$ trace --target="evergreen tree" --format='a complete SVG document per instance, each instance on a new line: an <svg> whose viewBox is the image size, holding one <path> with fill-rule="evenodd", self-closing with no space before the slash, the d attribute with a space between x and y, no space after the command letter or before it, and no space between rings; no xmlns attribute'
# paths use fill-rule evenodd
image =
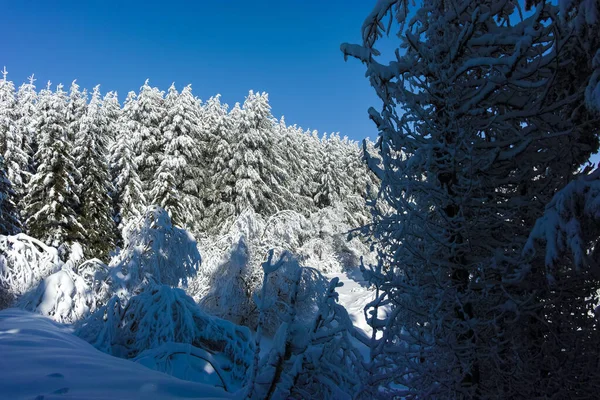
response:
<svg viewBox="0 0 600 400"><path fill-rule="evenodd" d="M339 136L333 134L328 138L324 135L322 141L323 144L322 159L317 176L318 182L315 193L313 197L316 206L320 208L330 206L337 202L341 201L347 195L346 184L343 179L340 163L343 159L340 153L341 144L339 142Z"/></svg>
<svg viewBox="0 0 600 400"><path fill-rule="evenodd" d="M121 112L121 107L119 103L118 98L117 92L111 91L104 96L102 104L102 112L104 116L107 120L107 134L109 146L110 147L116 139L119 128L119 119Z"/></svg>
<svg viewBox="0 0 600 400"><path fill-rule="evenodd" d="M247 208L253 208L258 214L270 215L283 208L290 203L285 200L293 197L285 187L287 176L279 150L275 143L273 118L271 114L267 94L254 94L251 90L244 103L241 115L241 120L236 130L235 139L231 164L235 179L232 196L236 213L239 214Z"/></svg>
<svg viewBox="0 0 600 400"><path fill-rule="evenodd" d="M200 204L198 191L197 180L201 174L199 161L200 157L197 142L200 120L196 101L191 92L191 86L186 86L180 95L172 84L165 101L166 116L161 125L164 143L160 146L164 149L161 163L154 175L151 194L153 204L158 205L167 211L175 224L184 225L193 228L199 215Z"/></svg>
<svg viewBox="0 0 600 400"><path fill-rule="evenodd" d="M122 114L119 118L117 125L117 134L116 139L110 150L110 168L113 187L112 197L113 201L115 219L121 233L129 222L138 218L142 213L147 203L145 199L141 181L137 171L137 165L132 142L133 142L132 133L135 129L136 122L132 120L128 117L132 111L131 109L136 106L136 96L134 92L130 92L125 101Z"/></svg>
<svg viewBox="0 0 600 400"><path fill-rule="evenodd" d="M0 155L0 235L13 235L21 231L21 226L19 214L15 202L16 194L12 188L12 185L7 175L3 157Z"/></svg>
<svg viewBox="0 0 600 400"><path fill-rule="evenodd" d="M34 155L37 150L37 134L35 129L37 114L36 110L37 104L37 95L34 76L33 74L28 78L28 82L21 85L17 93L17 128L22 139L22 148L27 154L27 168L26 183L28 182L32 174L35 173L36 167L34 160Z"/></svg>
<svg viewBox="0 0 600 400"><path fill-rule="evenodd" d="M379 263L366 273L379 291L376 300L368 306L372 328L372 390L380 394L382 385L407 387L396 395L409 398L592 398L597 396L597 350L600 339L590 303L597 304L600 282L588 271L578 276L572 263L564 263L549 282L543 256L522 256L531 229L556 191L573 178L580 165L598 148L598 117L585 109L586 86L598 72L599 65L591 59L600 50L598 24L586 26L582 9L600 11L594 2L563 2L559 8L544 0L527 2L534 8L524 16L514 2L429 0L417 5L402 0L379 2L363 26L363 45L342 45L342 50L367 64L367 75L383 102L382 111L368 110L380 131L379 143L384 170L368 161L382 178L381 201L394 211L385 213L374 207L374 236L381 247ZM398 36L401 42L393 62L381 65L375 45L385 32L384 17L402 24ZM389 307L385 318L378 316L379 307ZM564 243L549 251L555 253L565 248Z"/></svg>
<svg viewBox="0 0 600 400"><path fill-rule="evenodd" d="M112 189L109 172L107 148L108 132L108 121L103 112L99 86L95 86L93 91L90 103L80 121L80 129L76 139L75 154L77 167L81 175L81 183L79 188L80 204L79 221L84 228L85 249L88 256L106 260L109 252L114 246L114 222L112 218L112 204L110 196Z"/></svg>
<svg viewBox="0 0 600 400"><path fill-rule="evenodd" d="M162 143L160 125L165 115L163 93L157 88L149 87L149 81L146 80L139 93L136 106L131 108L128 113L129 118L135 122L134 126L135 130L132 132L134 139L134 149L136 153L136 160L140 177L146 194L146 198L151 198L150 192L154 174L161 162L162 154Z"/></svg>
<svg viewBox="0 0 600 400"><path fill-rule="evenodd" d="M24 200L26 207L24 211L27 216L26 226L30 235L37 238L50 245L58 247L65 243L83 240L83 229L76 216L76 208L80 205L76 192L75 180L81 177L74 163L71 144L67 137L66 108L67 100L62 85L58 85L56 93L52 93L49 82L47 88L40 92L39 100L37 106L38 118L35 127L39 136L39 147L35 157L39 165L28 185L28 190Z"/></svg>
<svg viewBox="0 0 600 400"><path fill-rule="evenodd" d="M68 139L74 144L77 138L77 136L81 128L80 123L83 116L86 112L87 106L87 90L85 89L81 93L75 79L71 85L69 95L69 97L66 109L67 135Z"/></svg>
<svg viewBox="0 0 600 400"><path fill-rule="evenodd" d="M231 158L231 148L234 120L227 112L228 105L220 103L220 95L216 95L208 100L203 108L201 128L199 141L202 160L206 160L204 184L201 188L200 197L202 201L202 215L201 220L204 225L202 228L206 230L217 227L220 223L218 215L222 211L220 207L224 200L227 192L223 186L229 179L223 179L226 171L228 171L228 163Z"/></svg>
<svg viewBox="0 0 600 400"><path fill-rule="evenodd" d="M26 149L23 145L24 140L18 127L18 120L19 120L17 103L14 86L12 82L7 80L7 72L5 67L3 70L3 78L0 82L0 155L3 155L7 176L17 194L17 198L21 197L24 191L24 186L27 179L28 159Z"/></svg>

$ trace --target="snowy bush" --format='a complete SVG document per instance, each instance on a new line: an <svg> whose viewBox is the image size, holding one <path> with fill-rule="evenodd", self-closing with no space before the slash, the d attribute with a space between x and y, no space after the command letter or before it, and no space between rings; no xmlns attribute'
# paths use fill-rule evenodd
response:
<svg viewBox="0 0 600 400"><path fill-rule="evenodd" d="M201 262L201 258L194 237L185 230L173 225L166 211L156 206L150 206L142 216L132 222L126 227L124 235L124 246L120 253L113 258L110 263L112 280L116 290L123 296L131 295L149 282L161 283L171 286L183 285L187 284L188 278L196 273Z"/></svg>
<svg viewBox="0 0 600 400"><path fill-rule="evenodd" d="M259 360L260 342L265 324L269 323L268 311L276 302L268 295L270 276L289 265L288 255L284 254L274 263L272 251L263 266L265 276L261 293L258 303L260 311L259 322L256 337L256 349L253 367L250 373L250 380L246 390L247 397L252 399L307 398L324 398L353 399L362 388L364 373L361 362L362 358L351 341L351 337L354 327L345 309L336 302L338 298L335 289L341 285L336 278L331 281L329 288L318 296L317 310L309 321L300 318L299 308L302 303L300 292L303 269L297 269L290 275L289 296L286 302L285 313L273 341L273 347Z"/></svg>
<svg viewBox="0 0 600 400"><path fill-rule="evenodd" d="M48 246L38 240L23 234L18 234L14 236L4 236L0 235L0 287L4 288L6 296L16 297L35 289L39 282L46 277L59 270L62 264L60 260L56 249Z"/></svg>
<svg viewBox="0 0 600 400"><path fill-rule="evenodd" d="M151 285L144 288L142 292L130 298L124 306L118 297L113 297L106 306L100 309L87 320L82 322L76 331L77 335L86 340L102 351L124 358L134 358L146 350L157 348L167 342L186 343L213 353L218 353L224 356L220 364L221 369L231 374L231 379L236 382L243 382L252 358L253 346L250 340L250 333L247 328L236 326L230 322L206 314L183 290L162 285Z"/></svg>
<svg viewBox="0 0 600 400"><path fill-rule="evenodd" d="M65 323L69 324L79 320L86 316L91 312L95 311L97 305L97 301L93 292L82 277L78 275L70 268L66 266L60 270L42 280L35 290L25 295L18 301L17 305L23 309L41 314L61 323Z"/></svg>

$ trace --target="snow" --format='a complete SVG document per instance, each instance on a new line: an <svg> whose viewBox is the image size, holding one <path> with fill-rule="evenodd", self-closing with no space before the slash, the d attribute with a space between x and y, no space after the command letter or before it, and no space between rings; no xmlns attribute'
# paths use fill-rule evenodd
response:
<svg viewBox="0 0 600 400"><path fill-rule="evenodd" d="M149 369L140 364L110 356L97 350L87 343L71 334L70 329L53 322L42 316L14 309L0 311L0 367L2 374L0 381L0 392L3 398L15 400L24 399L41 399L45 400L69 398L78 399L153 399L226 398L232 398L232 396L215 386L185 381Z"/></svg>

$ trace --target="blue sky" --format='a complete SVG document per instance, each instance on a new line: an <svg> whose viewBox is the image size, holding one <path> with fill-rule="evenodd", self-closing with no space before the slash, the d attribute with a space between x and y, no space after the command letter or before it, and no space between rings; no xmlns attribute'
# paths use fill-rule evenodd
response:
<svg viewBox="0 0 600 400"><path fill-rule="evenodd" d="M285 115L287 123L326 132L338 131L356 140L377 135L376 127L367 117L368 106L379 107L380 102L364 76L364 67L356 60L344 61L339 45L343 42L359 42L362 22L372 8L375 0L281 0L115 1L60 1L1 0L0 4L4 25L1 39L0 66L6 65L10 79L18 85L32 73L36 74L38 88L44 86L47 80L67 86L76 78L81 86L89 88L100 83L102 91L117 90L121 101L129 90L138 90L146 78L165 91L174 80L178 88L191 82L195 94L204 100L218 92L231 107L236 101L243 102L248 90L268 91L275 117Z"/></svg>

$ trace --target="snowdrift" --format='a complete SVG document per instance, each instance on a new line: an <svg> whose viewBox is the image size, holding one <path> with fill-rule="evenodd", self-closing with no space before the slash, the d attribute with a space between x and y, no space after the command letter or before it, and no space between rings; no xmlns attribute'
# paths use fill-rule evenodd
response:
<svg viewBox="0 0 600 400"><path fill-rule="evenodd" d="M217 387L180 380L159 372L153 371L137 363L113 357L97 350L91 345L71 334L70 330L42 316L14 309L0 311L0 368L2 374L0 381L0 391L2 398L15 400L24 399L42 399L47 400L68 398L101 400L102 399L152 399L227 398L232 398L230 394Z"/></svg>

